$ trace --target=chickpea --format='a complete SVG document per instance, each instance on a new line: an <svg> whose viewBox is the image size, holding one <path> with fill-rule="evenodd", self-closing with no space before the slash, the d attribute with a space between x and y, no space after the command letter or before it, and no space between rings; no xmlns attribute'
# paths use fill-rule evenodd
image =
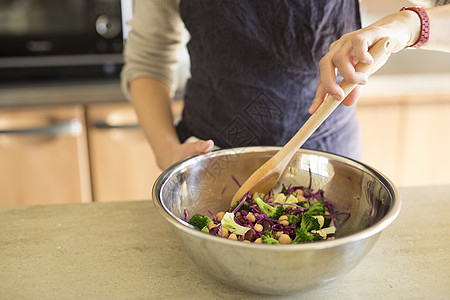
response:
<svg viewBox="0 0 450 300"><path fill-rule="evenodd" d="M244 243L252 243L248 240L243 240Z"/></svg>
<svg viewBox="0 0 450 300"><path fill-rule="evenodd" d="M257 232L262 232L263 230L263 226L260 224L255 224L254 226L254 230Z"/></svg>
<svg viewBox="0 0 450 300"><path fill-rule="evenodd" d="M262 238L258 238L253 242L256 244L262 244L263 243Z"/></svg>
<svg viewBox="0 0 450 300"><path fill-rule="evenodd" d="M228 236L228 239L233 240L237 240L237 238L236 234L232 233Z"/></svg>
<svg viewBox="0 0 450 300"><path fill-rule="evenodd" d="M297 198L298 202L302 202L306 201L306 198L302 195L297 195Z"/></svg>
<svg viewBox="0 0 450 300"><path fill-rule="evenodd" d="M246 217L247 217L248 220L253 223L256 221L256 218L253 213L249 212Z"/></svg>
<svg viewBox="0 0 450 300"><path fill-rule="evenodd" d="M209 230L210 230L218 225L214 224L216 223L212 223L207 226Z"/></svg>
<svg viewBox="0 0 450 300"><path fill-rule="evenodd" d="M286 226L290 226L289 225L288 217L285 215L283 215L278 218L280 219L278 219L280 224L286 227Z"/></svg>
<svg viewBox="0 0 450 300"><path fill-rule="evenodd" d="M237 217L238 217L242 216L241 212L237 212L235 215Z"/></svg>
<svg viewBox="0 0 450 300"><path fill-rule="evenodd" d="M279 236L278 240L280 243L281 244L289 244L291 243L291 239L289 235L284 233Z"/></svg>
<svg viewBox="0 0 450 300"><path fill-rule="evenodd" d="M298 196L303 196L304 194L302 189L296 189L295 192L298 198Z"/></svg>
<svg viewBox="0 0 450 300"><path fill-rule="evenodd" d="M220 212L215 215L215 216L218 222L221 222L223 218L225 213L224 212Z"/></svg>
<svg viewBox="0 0 450 300"><path fill-rule="evenodd" d="M221 227L220 229L219 227L218 234L218 235L222 237L227 238L229 234L229 231L225 228Z"/></svg>
<svg viewBox="0 0 450 300"><path fill-rule="evenodd" d="M283 216L280 216L278 220L280 221L280 222L284 220L288 220L288 217L285 215L281 215Z"/></svg>
<svg viewBox="0 0 450 300"><path fill-rule="evenodd" d="M276 234L277 237L279 237L284 233L282 231L278 231Z"/></svg>

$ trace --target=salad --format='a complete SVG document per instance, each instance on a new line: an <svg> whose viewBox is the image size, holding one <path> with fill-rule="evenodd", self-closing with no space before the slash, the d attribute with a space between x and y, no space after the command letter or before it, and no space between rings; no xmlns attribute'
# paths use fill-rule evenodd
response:
<svg viewBox="0 0 450 300"><path fill-rule="evenodd" d="M227 211L214 214L208 210L209 215L194 214L191 218L188 211L184 210L184 220L201 231L221 237L244 242L272 244L295 244L334 239L337 225L335 217L342 214L350 216L347 212L336 212L336 206L324 197L324 191L320 189L315 192L310 188L301 186L287 187L283 185L281 192L275 194L271 192L267 194L256 193L252 195L248 193L239 201Z"/></svg>

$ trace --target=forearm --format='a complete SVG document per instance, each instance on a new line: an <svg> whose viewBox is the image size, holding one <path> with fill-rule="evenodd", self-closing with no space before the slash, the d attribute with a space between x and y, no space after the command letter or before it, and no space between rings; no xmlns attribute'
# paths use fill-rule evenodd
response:
<svg viewBox="0 0 450 300"><path fill-rule="evenodd" d="M130 88L131 99L137 113L140 125L144 133L154 152L156 158L159 164L164 164L167 158L165 154L170 153L173 148L180 144L173 122L173 117L171 109L169 93L169 87L164 83L156 79L149 77L139 77L131 81Z"/></svg>

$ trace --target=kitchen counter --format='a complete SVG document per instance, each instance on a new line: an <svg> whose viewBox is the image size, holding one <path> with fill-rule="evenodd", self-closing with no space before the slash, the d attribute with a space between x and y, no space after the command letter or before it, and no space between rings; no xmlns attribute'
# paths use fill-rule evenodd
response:
<svg viewBox="0 0 450 300"><path fill-rule="evenodd" d="M118 79L113 79L95 80L91 80L77 81L51 81L47 82L43 81L29 82L20 83L5 85L0 85L0 108L7 107L39 106L46 105L92 104L97 103L108 103L127 102L120 88L120 83Z"/></svg>
<svg viewBox="0 0 450 300"><path fill-rule="evenodd" d="M450 295L450 186L400 188L403 204L399 217L382 234L372 250L352 272L318 289L287 297L264 297L232 289L203 275L178 245L168 225L159 214L150 201L56 205L0 208L0 286L3 299L447 299Z"/></svg>

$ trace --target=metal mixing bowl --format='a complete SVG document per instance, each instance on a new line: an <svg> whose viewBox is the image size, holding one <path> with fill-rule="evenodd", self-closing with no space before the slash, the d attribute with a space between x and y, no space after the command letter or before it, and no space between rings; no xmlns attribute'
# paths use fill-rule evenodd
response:
<svg viewBox="0 0 450 300"><path fill-rule="evenodd" d="M280 149L279 147L249 147L216 151L205 155L193 157L177 164L162 173L155 183L153 189L153 200L160 213L170 224L179 242L198 267L225 284L252 292L277 295L294 293L314 288L351 271L371 249L381 233L398 215L401 204L400 195L392 182L373 168L354 160L324 152L301 149L294 156L280 181L286 185L292 184L310 186L315 190L324 189L326 198L336 204L338 211L350 212L350 218L338 219L339 226L336 235L336 239L305 244L278 245L244 243L214 236L198 231L183 220L184 210L188 209L191 216L196 213L208 214L207 208L214 213L227 210L231 199L238 187L232 176L242 183L247 179L249 175Z"/></svg>

